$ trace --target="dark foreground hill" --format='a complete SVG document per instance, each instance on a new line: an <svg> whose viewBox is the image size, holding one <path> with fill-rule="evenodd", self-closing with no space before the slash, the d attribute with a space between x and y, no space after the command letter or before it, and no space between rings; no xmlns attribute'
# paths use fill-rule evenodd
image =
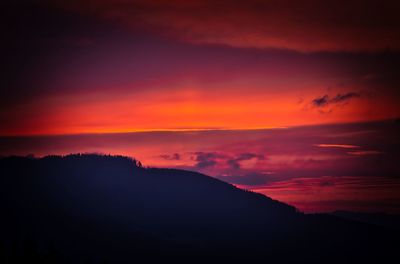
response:
<svg viewBox="0 0 400 264"><path fill-rule="evenodd" d="M342 218L359 222L366 223L383 227L400 230L400 214L376 213L355 212L345 211L336 211L332 213L331 214Z"/></svg>
<svg viewBox="0 0 400 264"><path fill-rule="evenodd" d="M163 263L172 261L186 263L247 263L253 261L265 263L340 263L364 263L369 261L384 262L390 260L396 262L398 246L398 231L350 221L327 215L304 215L292 207L262 195L242 190L219 180L197 173L183 170L144 168L134 160L122 156L70 155L65 157L51 156L39 159L14 157L0 159L0 211L0 263Z"/></svg>

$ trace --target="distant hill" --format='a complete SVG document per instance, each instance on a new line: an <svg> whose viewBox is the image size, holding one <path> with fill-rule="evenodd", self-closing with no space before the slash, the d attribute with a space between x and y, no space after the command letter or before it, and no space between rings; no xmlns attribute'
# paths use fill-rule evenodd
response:
<svg viewBox="0 0 400 264"><path fill-rule="evenodd" d="M330 214L332 214L332 215L346 219L379 226L400 230L400 216L399 214L377 213L355 212L345 211L336 211Z"/></svg>
<svg viewBox="0 0 400 264"><path fill-rule="evenodd" d="M367 224L357 223L328 215L304 215L293 207L259 194L239 189L229 184L196 172L170 169L143 168L139 161L121 156L78 155L50 156L42 158L10 157L0 159L0 196L1 216L0 263L159 263L172 261L186 263L210 263L262 261L266 263L303 262L327 263L369 261L397 258L398 232Z"/></svg>

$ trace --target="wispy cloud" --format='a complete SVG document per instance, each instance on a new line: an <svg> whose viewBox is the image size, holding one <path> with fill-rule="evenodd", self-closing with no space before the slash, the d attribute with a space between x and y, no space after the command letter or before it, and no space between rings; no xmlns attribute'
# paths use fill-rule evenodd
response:
<svg viewBox="0 0 400 264"><path fill-rule="evenodd" d="M352 145L348 144L315 144L314 146L320 147L323 148L343 148L347 149L358 148L361 146Z"/></svg>
<svg viewBox="0 0 400 264"><path fill-rule="evenodd" d="M332 103L339 103L347 101L352 98L359 97L360 95L359 93L351 92L344 94L337 94L337 95L329 101Z"/></svg>
<svg viewBox="0 0 400 264"><path fill-rule="evenodd" d="M360 97L360 94L355 92L347 92L349 93L341 94L340 93L333 97L330 96L326 94L320 97L318 97L312 100L311 103L314 107L319 107L317 108L324 107L330 105L347 103L350 99Z"/></svg>
<svg viewBox="0 0 400 264"><path fill-rule="evenodd" d="M347 154L352 155L358 156L373 155L378 155L383 154L383 152L374 150L365 150L363 151L353 151L347 152Z"/></svg>

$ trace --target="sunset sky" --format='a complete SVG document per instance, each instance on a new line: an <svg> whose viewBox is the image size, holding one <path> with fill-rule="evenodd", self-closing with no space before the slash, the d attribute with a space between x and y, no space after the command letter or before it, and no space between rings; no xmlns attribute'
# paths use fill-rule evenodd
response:
<svg viewBox="0 0 400 264"><path fill-rule="evenodd" d="M65 154L76 152L96 152L129 155L138 158L147 166L172 167L199 171L247 189L254 190L294 205L305 211L330 211L339 209L400 212L399 146L400 122L400 76L398 71L400 63L400 5L398 1L291 1L287 0L275 1L148 0L38 1L31 0L16 4L2 4L1 23L7 27L2 36L2 94L0 98L0 155L33 155Z"/></svg>

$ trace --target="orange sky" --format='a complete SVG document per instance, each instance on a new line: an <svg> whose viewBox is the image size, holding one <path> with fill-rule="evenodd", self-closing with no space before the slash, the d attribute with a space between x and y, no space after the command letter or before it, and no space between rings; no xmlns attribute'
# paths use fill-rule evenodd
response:
<svg viewBox="0 0 400 264"><path fill-rule="evenodd" d="M272 7L268 2L253 0L246 4L223 1L217 6L211 1L146 1L102 0L93 2L79 1L49 3L37 17L34 12L17 11L24 25L10 17L8 23L21 33L21 38L12 34L7 39L10 43L7 72L4 78L6 90L0 101L0 135L42 135L167 130L208 129L246 129L284 127L315 124L340 123L392 119L400 116L397 68L399 42L392 36L400 24L389 7L380 7L387 15L376 21L374 14L362 11L353 18L333 1L322 4L305 1L287 6L284 1ZM358 9L358 5L350 0L346 10ZM337 23L337 18L342 18L347 24Z"/></svg>
<svg viewBox="0 0 400 264"><path fill-rule="evenodd" d="M312 89L302 91L292 90L275 93L256 91L252 94L247 93L251 88L240 86L234 94L228 89L222 87L217 90L208 91L200 88L187 88L169 89L168 93L149 92L145 91L138 94L127 94L123 97L118 96L112 97L113 93L102 96L97 94L79 94L75 96L55 97L43 97L26 105L16 107L14 114L21 122L9 127L1 128L1 134L27 135L32 134L67 134L142 131L159 130L210 129L243 129L266 128L294 126L310 124L340 123L375 120L393 118L399 114L396 102L389 100L372 100L368 98L353 98L345 103L316 107L311 103L317 93Z"/></svg>

